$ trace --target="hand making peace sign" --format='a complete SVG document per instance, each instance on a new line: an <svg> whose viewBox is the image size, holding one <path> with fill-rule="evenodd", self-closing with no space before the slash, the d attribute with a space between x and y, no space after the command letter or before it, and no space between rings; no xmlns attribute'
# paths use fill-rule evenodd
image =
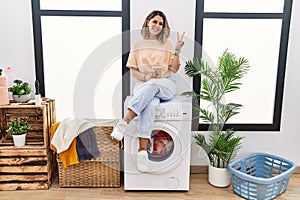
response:
<svg viewBox="0 0 300 200"><path fill-rule="evenodd" d="M177 42L175 46L175 50L178 51L180 51L184 44L183 38L185 34L185 31L183 32L181 36L180 35L178 31L177 32Z"/></svg>

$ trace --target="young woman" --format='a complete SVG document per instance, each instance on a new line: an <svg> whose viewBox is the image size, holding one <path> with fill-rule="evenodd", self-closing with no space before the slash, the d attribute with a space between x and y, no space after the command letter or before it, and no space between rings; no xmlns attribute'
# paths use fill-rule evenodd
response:
<svg viewBox="0 0 300 200"><path fill-rule="evenodd" d="M143 24L141 32L142 39L136 41L128 57L127 66L130 70L131 74L136 80L133 96L129 104L127 113L123 119L119 121L111 135L114 138L118 140L122 140L125 133L127 124L135 117L139 115L137 131L137 136L139 139L139 149L137 155L137 169L142 172L148 172L148 154L147 152L148 142L151 137L152 128L155 117L156 108L159 104L160 100L171 100L175 94L176 86L175 81L170 77L172 73L176 73L180 66L179 54L184 44L183 39L185 32L180 37L178 32L177 35L177 42L175 46L169 37L170 33L170 28L165 14L161 11L155 10L150 13L146 18Z"/></svg>

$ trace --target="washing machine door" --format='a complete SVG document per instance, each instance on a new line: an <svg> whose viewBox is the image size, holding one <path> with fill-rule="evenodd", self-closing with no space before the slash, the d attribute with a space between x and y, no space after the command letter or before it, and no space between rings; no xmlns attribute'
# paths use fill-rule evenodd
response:
<svg viewBox="0 0 300 200"><path fill-rule="evenodd" d="M169 172L173 169L178 166L182 159L182 151L183 149L181 141L182 141L180 133L175 127L170 124L163 122L155 122L152 131L151 143L152 153L149 153L149 173L154 174L163 174ZM138 138L133 135L133 137L131 137L129 146L130 148L131 156L133 156L132 160L136 160L136 154L139 143Z"/></svg>

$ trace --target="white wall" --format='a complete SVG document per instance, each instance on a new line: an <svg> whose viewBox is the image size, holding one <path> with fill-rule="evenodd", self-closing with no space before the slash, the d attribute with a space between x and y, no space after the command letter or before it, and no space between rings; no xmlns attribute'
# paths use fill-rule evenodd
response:
<svg viewBox="0 0 300 200"><path fill-rule="evenodd" d="M31 0L2 0L0 3L0 68L4 69L8 66L11 66L12 68L11 72L6 74L9 79L9 85L11 85L14 79L19 78L30 83L34 83L35 77L35 63L34 65L33 38L32 20L31 9Z"/></svg>
<svg viewBox="0 0 300 200"><path fill-rule="evenodd" d="M294 1L291 25L285 86L284 90L283 109L281 131L277 132L251 132L247 131L237 133L245 137L239 156L243 156L251 152L258 151L269 153L284 157L293 161L300 167L299 143L300 139L300 132L298 125L300 106L300 93L299 89L300 81L298 77L300 73L300 66L299 68L300 59L299 55L300 49L300 1ZM33 83L35 78L33 45L32 24L30 0L1 0L0 5L0 67L12 66L13 70L9 76L11 82L13 78L18 77ZM186 19L185 14L182 10L184 8L182 2L189 7L193 1L187 1L173 0L174 4L164 5L167 7L161 7L163 1L151 1L151 5L156 5L163 9L169 18L171 24L171 28L175 31L187 31L187 37L193 38L193 32L194 28L190 18ZM192 165L206 165L207 163L198 147L193 144L192 153ZM142 6L149 11L143 10L131 14L137 19L132 21L132 26L139 29L141 25L138 25L153 7ZM131 1L134 11L136 8L138 0ZM176 3L181 4L178 6L172 6ZM188 25L183 24L188 23Z"/></svg>

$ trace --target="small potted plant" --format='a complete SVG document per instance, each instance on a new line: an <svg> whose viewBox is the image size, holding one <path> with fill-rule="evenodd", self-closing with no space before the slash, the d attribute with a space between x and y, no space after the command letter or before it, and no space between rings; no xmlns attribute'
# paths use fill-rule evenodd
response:
<svg viewBox="0 0 300 200"><path fill-rule="evenodd" d="M31 86L26 82L22 82L24 81L20 80L17 79L13 81L14 85L8 89L10 90L8 91L12 92L13 99L17 102L21 103L26 102L30 99L31 91Z"/></svg>
<svg viewBox="0 0 300 200"><path fill-rule="evenodd" d="M8 123L8 133L10 133L12 135L14 144L16 146L23 146L25 145L26 133L30 131L31 129L31 127L27 121L19 118L17 118Z"/></svg>
<svg viewBox="0 0 300 200"><path fill-rule="evenodd" d="M199 62L197 58L186 62L185 71L190 77L201 76L201 89L200 94L196 94L197 97L204 101L208 102L208 106L204 108L200 107L196 108L200 113L200 118L206 123L210 123L210 127L207 136L201 133L197 133L193 136L197 145L201 146L206 153L209 159L209 173L208 180L210 184L219 187L226 187L230 185L231 179L230 173L227 169L227 165L235 156L240 147L243 137L235 136L235 131L231 129L224 130L223 127L230 118L238 114L242 105L235 103L225 103L224 100L225 94L230 93L240 88L242 78L249 70L248 60L243 57L239 58L226 50L219 58L215 70L203 61Z"/></svg>

